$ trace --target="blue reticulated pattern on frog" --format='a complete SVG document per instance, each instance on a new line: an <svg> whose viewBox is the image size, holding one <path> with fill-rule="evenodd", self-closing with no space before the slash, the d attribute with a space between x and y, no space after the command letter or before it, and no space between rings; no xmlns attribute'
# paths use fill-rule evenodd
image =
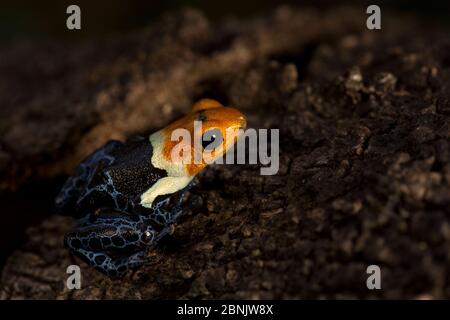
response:
<svg viewBox="0 0 450 320"><path fill-rule="evenodd" d="M64 244L73 253L97 269L113 277L121 277L128 270L150 262L146 254L160 239L170 231L181 211L182 196L186 188L169 197L158 200L151 209L142 207L139 203L140 195L159 179L167 175L164 171L153 167L150 161L152 154L151 144L145 139L136 139L125 142L110 141L84 160L78 167L75 174L67 180L56 199L56 206L62 213L71 214L80 219L75 230L65 235Z"/></svg>

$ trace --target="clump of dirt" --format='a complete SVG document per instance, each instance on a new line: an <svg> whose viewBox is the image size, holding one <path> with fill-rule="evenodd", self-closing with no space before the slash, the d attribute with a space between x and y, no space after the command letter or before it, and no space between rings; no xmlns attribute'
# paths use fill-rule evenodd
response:
<svg viewBox="0 0 450 320"><path fill-rule="evenodd" d="M16 47L0 52L0 93L1 113L0 164L1 188L10 192L36 181L59 181L58 177L68 174L81 158L109 139L122 139L131 135L148 133L187 111L196 98L209 97L236 106L248 116L250 128L280 128L280 167L277 176L260 176L260 165L215 165L204 172L188 196L185 212L173 234L165 238L154 251L156 262L118 280L111 280L71 257L62 245L63 234L69 230L73 222L69 217L49 216L26 231L27 241L10 255L2 272L0 298L143 298L450 298L449 268L450 236L450 141L450 65L448 32L409 18L392 17L383 12L383 31L367 31L363 8L340 8L327 11L282 7L272 14L245 20L210 21L197 11L190 10L168 15L146 30L102 43L85 43L67 50L55 44ZM65 287L66 266L79 262L82 268L82 290L70 291ZM366 267L373 264L380 266L382 274L382 290L368 290ZM22 219L24 213L10 207L9 215Z"/></svg>

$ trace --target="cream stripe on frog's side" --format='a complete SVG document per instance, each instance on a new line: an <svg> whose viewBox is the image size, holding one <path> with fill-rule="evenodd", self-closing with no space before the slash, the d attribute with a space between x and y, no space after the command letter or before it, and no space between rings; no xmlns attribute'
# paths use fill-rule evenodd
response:
<svg viewBox="0 0 450 320"><path fill-rule="evenodd" d="M141 195L141 200L140 204L144 207L151 208L153 202L157 196L161 195L172 194L186 187L190 183L193 178L186 171L183 164L175 164L165 159L163 155L164 142L166 137L162 129L150 135L149 139L153 148L153 154L151 160L152 165L155 167L166 171L168 176L160 179L154 185Z"/></svg>

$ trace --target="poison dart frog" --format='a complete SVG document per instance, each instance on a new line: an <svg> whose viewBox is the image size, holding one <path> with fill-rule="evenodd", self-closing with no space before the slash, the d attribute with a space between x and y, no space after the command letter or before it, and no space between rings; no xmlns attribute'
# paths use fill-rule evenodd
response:
<svg viewBox="0 0 450 320"><path fill-rule="evenodd" d="M226 139L227 130L241 132L246 126L246 120L243 114L235 108L227 107L212 99L203 99L195 103L190 113L146 138L133 138L124 142L111 140L95 151L79 164L74 173L65 183L55 201L56 207L60 212L72 215L79 219L76 228L65 235L64 244L70 251L98 270L112 277L121 277L129 270L150 262L147 253L161 238L172 230L175 222L182 212L183 196L192 184L193 179L209 162L202 161L188 161L184 158L173 157L174 148L191 151L190 156L192 160L200 144L200 150L205 150L220 134L222 138L211 153L214 159L221 157L234 145L236 139ZM175 130L180 128L191 134L195 139L173 141L172 134ZM195 123L201 123L200 129Z"/></svg>

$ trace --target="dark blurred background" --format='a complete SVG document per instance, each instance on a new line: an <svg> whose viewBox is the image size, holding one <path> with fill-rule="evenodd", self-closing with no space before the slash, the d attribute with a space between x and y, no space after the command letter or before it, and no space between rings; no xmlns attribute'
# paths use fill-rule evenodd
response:
<svg viewBox="0 0 450 320"><path fill-rule="evenodd" d="M187 7L199 8L211 19L217 19L228 16L242 17L255 15L283 4L296 5L308 5L323 8L338 4L350 4L364 6L371 4L376 4L394 11L415 14L441 22L450 27L450 1L399 0L391 1L344 0L340 1L326 0L285 1L277 0L232 0L222 1L200 0L111 0L107 1L77 0L42 0L38 1L24 0L0 0L0 45L4 46L15 40L23 38L62 38L69 40L95 36L105 36L125 32L148 25L166 11ZM80 6L82 11L82 30L78 32L70 32L65 28L66 14L66 7L71 4L76 4Z"/></svg>
<svg viewBox="0 0 450 320"><path fill-rule="evenodd" d="M37 1L27 0L0 0L0 47L7 47L13 43L22 39L39 40L56 39L66 41L79 41L87 38L104 37L112 37L117 34L126 33L149 25L156 21L163 13L187 7L197 8L204 12L210 20L221 19L229 16L240 17L256 16L284 4L295 6L311 6L321 9L326 9L333 6L346 4L360 6L363 15L367 6L371 4L378 4L384 10L406 14L416 15L428 20L450 27L450 1L400 0L383 1L349 0L306 0L302 1L284 0L151 0L41 0ZM32 225L48 214L47 208L52 206L53 198L49 199L48 194L56 194L55 186L60 186L63 181L56 183L48 181L45 185L41 184L28 186L15 194L0 194L0 202L3 203L1 212L29 212L24 220L21 216L13 216L8 219L4 219L0 224L0 273L5 260L23 236L24 224ZM66 30L66 8L72 4L80 5L82 12L82 30L74 32ZM41 200L30 203L22 200L30 197ZM22 208L11 207L22 202Z"/></svg>

